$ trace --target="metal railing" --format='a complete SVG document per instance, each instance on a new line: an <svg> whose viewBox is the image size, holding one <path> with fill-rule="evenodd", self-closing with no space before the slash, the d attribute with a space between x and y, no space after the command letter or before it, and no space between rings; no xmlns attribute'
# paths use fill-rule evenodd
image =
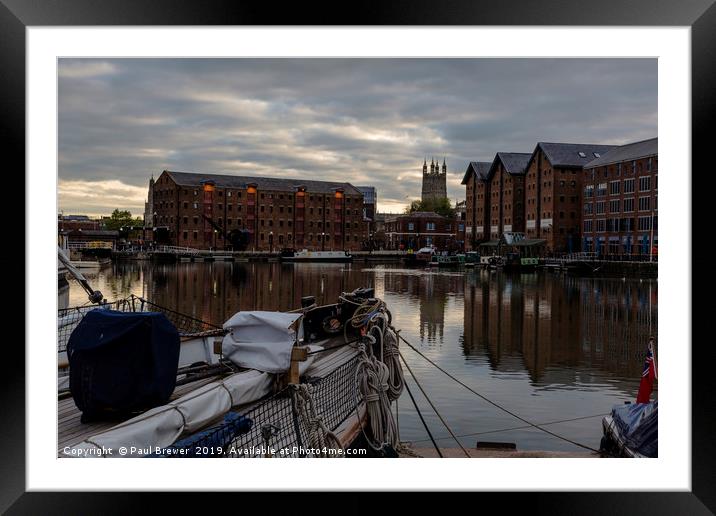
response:
<svg viewBox="0 0 716 516"><path fill-rule="evenodd" d="M185 254L196 255L200 254L200 250L195 248L175 246L162 245L146 249L148 253L156 253L179 254Z"/></svg>
<svg viewBox="0 0 716 516"><path fill-rule="evenodd" d="M585 262L649 262L658 263L658 256L655 254L651 256L647 254L614 254L590 252L579 252L575 253L570 253L559 255L548 256L544 257L544 263L562 263Z"/></svg>
<svg viewBox="0 0 716 516"><path fill-rule="evenodd" d="M74 241L69 243L68 241L67 248L71 250L90 249L113 249L115 245L111 242L101 241L88 241L82 242Z"/></svg>

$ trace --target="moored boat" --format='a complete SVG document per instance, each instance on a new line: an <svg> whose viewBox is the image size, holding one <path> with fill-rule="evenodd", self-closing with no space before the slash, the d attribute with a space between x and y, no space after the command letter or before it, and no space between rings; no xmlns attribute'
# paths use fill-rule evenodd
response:
<svg viewBox="0 0 716 516"><path fill-rule="evenodd" d="M638 458L648 457L653 458L658 456L658 402L650 399L657 373L655 345L655 338L651 336L648 344L636 402L612 407L611 413L602 419L603 435L600 448L602 452L615 456Z"/></svg>
<svg viewBox="0 0 716 516"><path fill-rule="evenodd" d="M97 270L103 267L109 266L111 264L111 260L108 258L99 258L92 260L71 260L70 262L75 268L85 270Z"/></svg>
<svg viewBox="0 0 716 516"><path fill-rule="evenodd" d="M391 316L384 303L373 297L373 289L360 289L342 295L337 303L318 307L311 298L305 298L302 307L291 312L238 312L219 328L215 326L206 331L212 342L213 362L207 357L187 366L180 356L176 370L176 385L168 402L134 414L122 413L120 421L99 419L84 422L76 400L92 399L87 392L71 392L72 397L62 396L59 408L59 456L70 457L96 456L96 450L104 450L102 457L116 457L120 449L130 450L125 456L295 457L338 456L360 436L379 455L389 454L397 445L397 434L390 407L403 389L402 371L397 358L398 337L390 325ZM191 320L198 330L196 319L182 319L182 314L165 310L138 297L127 302L115 303L109 312L120 314L127 309L130 318L143 316L141 310L157 310L178 327ZM83 333L81 318L70 338L70 373L73 366L73 338ZM199 337L185 331L178 330L185 337ZM384 378L377 385L369 378ZM96 308L88 313L106 310Z"/></svg>
<svg viewBox="0 0 716 516"><path fill-rule="evenodd" d="M611 413L602 419L603 435L600 448L604 451L616 456L635 458L653 458L658 456L658 402L640 403L613 406Z"/></svg>
<svg viewBox="0 0 716 516"><path fill-rule="evenodd" d="M480 264L480 258L479 254L475 251L469 251L465 253L465 267L474 267Z"/></svg>
<svg viewBox="0 0 716 516"><path fill-rule="evenodd" d="M484 268L490 268L495 269L503 267L505 263L504 257L497 255L480 255L480 265Z"/></svg>
<svg viewBox="0 0 716 516"><path fill-rule="evenodd" d="M301 250L285 249L280 252L279 257L281 261L286 262L352 262L353 256L347 251L312 251L305 249Z"/></svg>
<svg viewBox="0 0 716 516"><path fill-rule="evenodd" d="M431 258L431 260L428 265L432 267L455 268L465 264L465 255L442 255L434 254Z"/></svg>
<svg viewBox="0 0 716 516"><path fill-rule="evenodd" d="M418 250L415 254L415 260L419 263L425 264L425 265L429 264L432 260L433 256L436 255L436 249L431 246L427 246L429 247L424 247Z"/></svg>

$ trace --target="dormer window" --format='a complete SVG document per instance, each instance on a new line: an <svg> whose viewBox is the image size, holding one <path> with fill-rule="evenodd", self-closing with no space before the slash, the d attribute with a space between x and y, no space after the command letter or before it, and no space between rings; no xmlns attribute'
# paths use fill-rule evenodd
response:
<svg viewBox="0 0 716 516"><path fill-rule="evenodd" d="M579 153L578 151L578 155L582 158L586 158L586 154L585 153L580 151Z"/></svg>
<svg viewBox="0 0 716 516"><path fill-rule="evenodd" d="M596 152L593 153L593 154L595 158L599 158L601 157L600 153Z"/></svg>

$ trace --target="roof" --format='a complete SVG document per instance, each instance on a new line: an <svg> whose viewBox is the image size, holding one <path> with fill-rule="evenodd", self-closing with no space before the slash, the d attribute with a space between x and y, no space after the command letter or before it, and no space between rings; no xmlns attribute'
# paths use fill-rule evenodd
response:
<svg viewBox="0 0 716 516"><path fill-rule="evenodd" d="M539 245L545 245L548 240L542 239L532 239L524 238L518 241L508 244L500 240L492 240L481 243L480 246L492 247L496 247L499 245L521 247L529 247Z"/></svg>
<svg viewBox="0 0 716 516"><path fill-rule="evenodd" d="M617 146L611 145L586 144L558 143L539 142L533 153L533 157L538 149L541 149L553 167L570 168L582 168L588 163L601 155L605 154Z"/></svg>
<svg viewBox="0 0 716 516"><path fill-rule="evenodd" d="M96 230L78 229L76 230L71 230L70 234L76 235L80 235L96 237L115 237L119 235L119 231L115 230Z"/></svg>
<svg viewBox="0 0 716 516"><path fill-rule="evenodd" d="M525 238L516 242L510 245L518 247L528 247L538 245L546 245L547 241L546 239L533 239Z"/></svg>
<svg viewBox="0 0 716 516"><path fill-rule="evenodd" d="M475 174L477 178L482 180L486 180L491 164L491 162L487 162L471 161L468 166L462 181L461 184L467 184L468 179L470 174Z"/></svg>
<svg viewBox="0 0 716 516"><path fill-rule="evenodd" d="M396 220L400 218L437 218L444 219L448 218L434 212L420 211L415 212L402 214L394 214L394 216L389 216L392 214L387 214L385 221L392 221Z"/></svg>
<svg viewBox="0 0 716 516"><path fill-rule="evenodd" d="M297 186L305 186L308 191L314 193L332 193L338 188L343 188L346 193L362 195L360 191L350 183L344 182L335 182L288 178L275 178L213 174L206 174L189 172L165 171L178 185L189 186L200 186L202 181L213 180L217 186L227 188L244 188L249 184L256 184L259 190L294 191Z"/></svg>
<svg viewBox="0 0 716 516"><path fill-rule="evenodd" d="M512 175L520 175L525 173L528 164L532 155L531 153L518 153L498 152L495 157L489 169L488 178L490 178L494 175L494 171L498 162L501 162L505 170Z"/></svg>
<svg viewBox="0 0 716 516"><path fill-rule="evenodd" d="M584 168L591 168L626 161L630 161L646 157L658 155L658 138L649 139L631 143L616 147L600 157L593 160L586 164Z"/></svg>

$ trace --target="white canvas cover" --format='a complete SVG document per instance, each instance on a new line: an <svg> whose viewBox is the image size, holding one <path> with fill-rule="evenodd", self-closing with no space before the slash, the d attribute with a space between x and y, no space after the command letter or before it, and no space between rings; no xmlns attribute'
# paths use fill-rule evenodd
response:
<svg viewBox="0 0 716 516"><path fill-rule="evenodd" d="M222 344L222 354L238 366L266 372L278 373L287 371L290 367L291 355L291 349L302 336L301 314L264 311L242 311L237 313L224 323L223 328L229 332L224 336Z"/></svg>
<svg viewBox="0 0 716 516"><path fill-rule="evenodd" d="M205 385L163 406L155 408L107 430L94 435L82 442L67 449L60 450L64 457L138 457L158 452L156 448L165 448L173 443L184 434L190 434L200 430L227 412L233 407L256 401L270 393L273 380L273 374L252 370L234 374L222 380ZM313 362L315 356L309 356L308 360L299 364L299 371L302 375ZM309 346L309 352L322 350L321 346ZM97 449L107 450L102 454L95 453ZM120 447L127 452L123 455L119 454Z"/></svg>

